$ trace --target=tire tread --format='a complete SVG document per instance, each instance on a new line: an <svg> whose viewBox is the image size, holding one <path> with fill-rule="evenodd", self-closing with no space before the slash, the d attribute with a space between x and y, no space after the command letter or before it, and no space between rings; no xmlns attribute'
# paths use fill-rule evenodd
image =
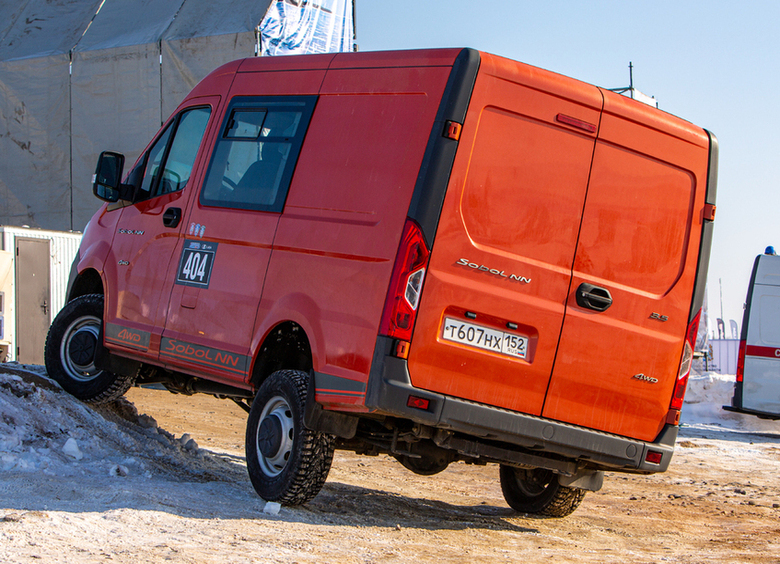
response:
<svg viewBox="0 0 780 564"><path fill-rule="evenodd" d="M49 376L61 384L64 389L85 403L96 405L107 404L123 396L134 384L137 377L137 373L125 375L103 371L105 383L103 390L93 382L88 384L74 381L67 374L61 365L62 361L59 357L62 338L71 316L75 319L78 309L88 311L102 319L103 315L104 298L103 294L88 294L73 299L61 310L52 323L45 342L44 355L47 372Z"/></svg>
<svg viewBox="0 0 780 564"><path fill-rule="evenodd" d="M516 469L502 464L500 470L500 477L502 492L507 503L518 512L558 518L568 516L578 508L584 498L586 491L578 488L574 488L560 485L556 475L539 494L530 495L524 492L518 487Z"/></svg>
<svg viewBox="0 0 780 564"><path fill-rule="evenodd" d="M307 429L303 424L303 416L307 400L309 377L307 373L295 370L280 370L269 376L270 386L276 385L281 381L285 380L292 384L295 389L294 397L285 399L296 404L290 406L297 414L295 425L298 430L296 440L300 440L300 457L298 465L283 491L267 500L290 506L302 505L314 498L321 490L327 478L332 462L335 444L335 438L331 435ZM263 481L267 479L259 469L253 469L254 463L250 463L250 449L254 448L255 437L248 426L246 443L248 468L253 485L259 495L263 496Z"/></svg>

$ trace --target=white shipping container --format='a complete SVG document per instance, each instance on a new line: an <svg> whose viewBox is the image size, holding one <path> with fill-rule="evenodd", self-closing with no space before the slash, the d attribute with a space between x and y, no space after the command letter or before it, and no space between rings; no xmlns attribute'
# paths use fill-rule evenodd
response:
<svg viewBox="0 0 780 564"><path fill-rule="evenodd" d="M43 303L51 321L65 304L68 280L72 263L78 252L82 234L77 232L62 232L11 226L0 226L2 250L11 253L13 263L12 272L13 272L11 294L3 296L5 302L3 318L4 342L8 345L8 354L4 360L18 360L22 362L42 362L43 358L42 346L35 344L34 359L22 353L22 358L16 358L20 349L19 336L17 329L19 315L25 315L24 308L19 307L19 294L18 282L20 267L27 266L19 263L28 260L23 256L18 258L17 251L20 240L48 240L48 294ZM36 344L38 338L45 341L45 333L42 328L36 331Z"/></svg>

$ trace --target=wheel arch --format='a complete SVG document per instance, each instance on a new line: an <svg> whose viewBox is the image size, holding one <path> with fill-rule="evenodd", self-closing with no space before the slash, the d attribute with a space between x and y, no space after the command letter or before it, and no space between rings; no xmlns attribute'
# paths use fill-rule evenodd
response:
<svg viewBox="0 0 780 564"><path fill-rule="evenodd" d="M87 268L77 274L70 286L67 298L68 302L78 297L90 294L96 294L105 295L104 286L102 278L98 271L92 268Z"/></svg>
<svg viewBox="0 0 780 564"><path fill-rule="evenodd" d="M272 374L280 370L298 370L309 373L313 371L313 356L309 337L301 324L291 320L286 320L276 324L267 333L257 349L250 378L250 382L256 390Z"/></svg>
<svg viewBox="0 0 780 564"><path fill-rule="evenodd" d="M249 382L256 390L268 376L278 369L291 369L309 372L318 370L318 363L322 361L323 356L324 336L322 328L322 313L318 305L310 296L297 292L293 292L273 299L271 310L262 311L262 306L257 313L258 323L255 328L255 335L252 345L253 366L249 376ZM274 355L281 356L282 361L274 361Z"/></svg>

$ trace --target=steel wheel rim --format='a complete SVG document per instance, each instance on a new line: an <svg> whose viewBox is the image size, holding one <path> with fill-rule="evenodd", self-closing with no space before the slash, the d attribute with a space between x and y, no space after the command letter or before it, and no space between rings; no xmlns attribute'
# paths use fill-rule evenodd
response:
<svg viewBox="0 0 780 564"><path fill-rule="evenodd" d="M515 470L515 481L519 491L524 495L530 498L536 497L543 494L553 479L554 474L548 470L536 469L534 470L528 470L519 472Z"/></svg>
<svg viewBox="0 0 780 564"><path fill-rule="evenodd" d="M255 446L258 462L263 473L270 477L275 477L283 472L291 455L294 441L294 423L291 410L287 400L280 396L275 396L268 401L262 410L257 429Z"/></svg>
<svg viewBox="0 0 780 564"><path fill-rule="evenodd" d="M71 323L66 330L61 343L60 352L63 367L69 377L80 382L89 382L95 379L102 371L96 368L94 360L99 340L101 320L94 316L83 316Z"/></svg>

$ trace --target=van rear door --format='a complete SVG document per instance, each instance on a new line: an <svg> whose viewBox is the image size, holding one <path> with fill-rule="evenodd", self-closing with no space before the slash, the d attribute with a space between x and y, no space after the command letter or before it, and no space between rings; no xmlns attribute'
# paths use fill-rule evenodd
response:
<svg viewBox="0 0 780 564"><path fill-rule="evenodd" d="M481 52L481 63L463 128L435 238L408 359L411 382L416 387L478 402L536 415L541 413L564 315L578 233L603 98L596 87Z"/></svg>
<svg viewBox="0 0 780 564"><path fill-rule="evenodd" d="M680 364L684 337L688 324L702 232L709 150L709 139L706 132L669 115L657 112L626 98L605 91L605 103L593 165L558 352L543 415L548 418L644 440L655 440L665 422ZM591 301L576 294L602 294Z"/></svg>

